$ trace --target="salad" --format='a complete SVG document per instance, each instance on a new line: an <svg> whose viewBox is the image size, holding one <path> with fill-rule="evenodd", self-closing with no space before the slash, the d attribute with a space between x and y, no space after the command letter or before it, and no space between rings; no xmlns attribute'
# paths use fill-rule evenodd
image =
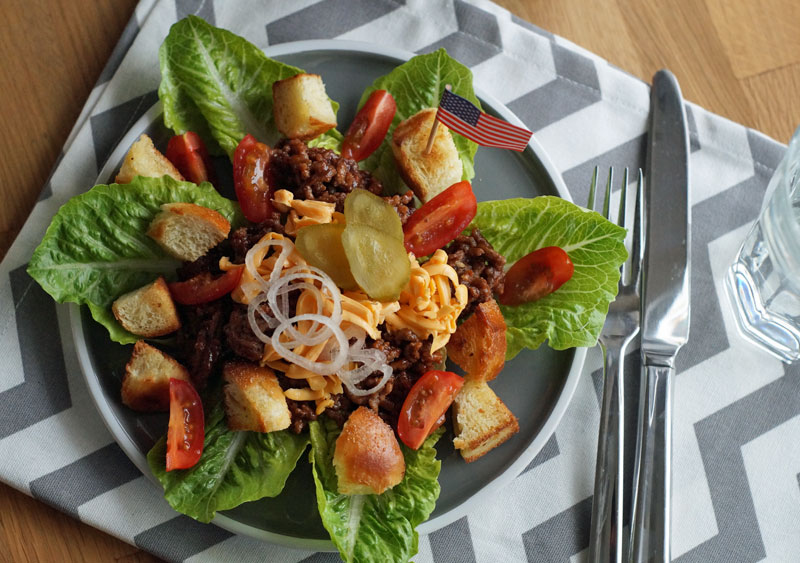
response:
<svg viewBox="0 0 800 563"><path fill-rule="evenodd" d="M321 111L299 119L292 88L319 100L318 84L301 70L271 59L244 39L192 16L174 24L159 53L164 124L176 133L163 155L143 138L129 154L115 184L96 186L61 207L29 264L29 273L55 300L85 305L115 343L133 346L130 385L122 384L123 401L144 410L170 409L169 431L149 452L148 461L171 507L204 523L219 511L281 493L301 456L308 452L321 520L345 561L408 560L418 551L416 527L432 513L439 493L436 442L454 425L464 459L482 455L498 444L466 445L471 402L495 401L487 383L521 350L547 344L556 349L594 345L616 291L620 264L625 260L624 231L596 214L554 197L476 202L470 187L477 144L440 126L439 133L448 144L451 158L431 173L450 178L439 194L406 188L418 182L398 153L399 131L437 105L445 85L477 106L470 71L441 50L415 57L373 83L363 94L355 122L344 136L335 128L337 104L324 96ZM480 355L481 338L497 341L490 363L469 360ZM448 350L467 373L462 378L444 366ZM225 196L226 175L232 177L235 191ZM218 181L209 154L222 163ZM459 414L450 421L449 407L455 399ZM141 175L143 158L155 172Z"/></svg>

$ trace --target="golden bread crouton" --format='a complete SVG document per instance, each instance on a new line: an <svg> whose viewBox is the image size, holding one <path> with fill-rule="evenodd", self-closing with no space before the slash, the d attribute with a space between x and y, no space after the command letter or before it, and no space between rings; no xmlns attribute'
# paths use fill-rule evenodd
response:
<svg viewBox="0 0 800 563"><path fill-rule="evenodd" d="M180 321L173 301L166 283L163 277L159 277L157 280L138 289L120 296L112 305L112 311L115 317L125 329L134 334L147 338L151 338L168 334L180 328Z"/></svg>
<svg viewBox="0 0 800 563"><path fill-rule="evenodd" d="M426 202L455 183L462 180L463 168L459 154L448 128L440 123L437 128L430 152L425 154L429 136L435 121L436 109L428 107L398 124L393 133L391 146L400 175L406 184L422 202Z"/></svg>
<svg viewBox="0 0 800 563"><path fill-rule="evenodd" d="M190 376L187 370L172 357L142 340L135 342L132 355L125 367L125 372L122 383L121 392L123 403L135 411L149 412L147 411L164 412L169 411L169 382L171 378L190 381Z"/></svg>
<svg viewBox="0 0 800 563"><path fill-rule="evenodd" d="M149 136L143 134L131 146L123 161L121 168L115 179L116 184L128 184L134 177L139 176L160 178L165 175L170 176L176 180L183 181L183 177L177 169L154 145Z"/></svg>
<svg viewBox="0 0 800 563"><path fill-rule="evenodd" d="M474 461L507 440L519 430L518 421L506 406L485 382L467 380L453 402L453 414L455 437L452 444L459 450L466 463Z"/></svg>
<svg viewBox="0 0 800 563"><path fill-rule="evenodd" d="M291 417L285 397L275 374L270 368L242 362L227 363L223 368L224 390L224 400L228 426L232 430L242 430L266 433L288 428L291 423Z"/></svg>
<svg viewBox="0 0 800 563"><path fill-rule="evenodd" d="M405 473L405 465L404 458L392 428L372 410L363 406L351 413L336 441L333 462L337 476L339 493L351 495L362 494L380 494L401 482Z"/></svg>
<svg viewBox="0 0 800 563"><path fill-rule="evenodd" d="M471 316L459 326L447 344L447 353L449 358L465 371L467 380L484 381L491 381L499 374L504 365L507 345L506 338L506 323L497 303L493 299L479 305Z"/></svg>
<svg viewBox="0 0 800 563"><path fill-rule="evenodd" d="M193 261L201 257L227 237L231 227L226 218L216 211L193 203L169 203L161 206L162 211L154 218L149 227L147 234L152 238L168 253L176 258L186 261Z"/></svg>
<svg viewBox="0 0 800 563"><path fill-rule="evenodd" d="M273 109L275 122L278 129L283 135L289 138L304 140L310 140L336 126L336 116L330 101L326 93L324 83L319 75L302 73L273 83Z"/></svg>

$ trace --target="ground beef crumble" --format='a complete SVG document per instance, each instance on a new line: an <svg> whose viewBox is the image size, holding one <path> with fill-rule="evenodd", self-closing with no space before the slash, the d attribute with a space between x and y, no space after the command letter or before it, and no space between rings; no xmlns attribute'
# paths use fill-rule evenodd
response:
<svg viewBox="0 0 800 563"><path fill-rule="evenodd" d="M448 255L448 264L454 268L458 275L460 282L468 287L468 302L460 318L467 318L480 303L490 300L493 294L499 294L503 291L505 258L493 248L476 227L467 235L460 235L455 239L444 249Z"/></svg>
<svg viewBox="0 0 800 563"><path fill-rule="evenodd" d="M336 211L343 212L345 197L354 189L364 189L378 195L382 194L383 188L380 182L368 172L360 170L356 161L341 157L331 150L317 147L309 148L304 142L294 139L283 139L276 144L271 154L270 168L272 185L277 189L288 189L296 198L322 201L336 204ZM409 190L406 194L384 197L385 201L394 207L404 224L413 211L413 195Z"/></svg>
<svg viewBox="0 0 800 563"><path fill-rule="evenodd" d="M380 182L369 173L359 169L356 160L342 158L331 150L317 147L309 148L304 142L294 139L285 139L278 142L272 151L270 164L271 180L275 188L290 190L296 198L323 201L336 204L336 211L343 212L345 198L353 189L360 188L365 189L377 195L381 195L382 189Z"/></svg>
<svg viewBox="0 0 800 563"><path fill-rule="evenodd" d="M216 374L224 351L222 343L223 326L227 318L230 305L225 298L205 304L179 307L179 314L181 318L182 324L177 334L178 355L188 369L194 386L199 390L204 390L210 378Z"/></svg>

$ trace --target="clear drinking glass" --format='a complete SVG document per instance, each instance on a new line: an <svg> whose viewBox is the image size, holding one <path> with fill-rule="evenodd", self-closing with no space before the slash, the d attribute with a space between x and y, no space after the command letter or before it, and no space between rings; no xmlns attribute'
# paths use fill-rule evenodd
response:
<svg viewBox="0 0 800 563"><path fill-rule="evenodd" d="M800 359L800 127L795 133L781 162L769 183L760 216L745 239L734 262L728 272L726 283L729 297L734 307L739 328L745 337L761 346L784 361L789 362Z"/></svg>

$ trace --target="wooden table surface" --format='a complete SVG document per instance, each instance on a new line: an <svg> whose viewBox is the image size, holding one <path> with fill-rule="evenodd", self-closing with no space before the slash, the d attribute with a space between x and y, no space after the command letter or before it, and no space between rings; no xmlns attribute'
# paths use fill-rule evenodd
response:
<svg viewBox="0 0 800 563"><path fill-rule="evenodd" d="M654 71L667 66L676 74L686 98L714 112L761 131L785 143L800 122L800 36L797 32L800 10L796 0L761 0L757 2L720 0L501 0L497 2L519 16L582 46L648 82ZM87 97L135 7L136 0L3 0L4 30L0 37L0 90L3 102L0 106L0 193L0 257L4 256L27 217ZM77 521L5 485L0 485L0 547L0 561L158 561L152 556Z"/></svg>

